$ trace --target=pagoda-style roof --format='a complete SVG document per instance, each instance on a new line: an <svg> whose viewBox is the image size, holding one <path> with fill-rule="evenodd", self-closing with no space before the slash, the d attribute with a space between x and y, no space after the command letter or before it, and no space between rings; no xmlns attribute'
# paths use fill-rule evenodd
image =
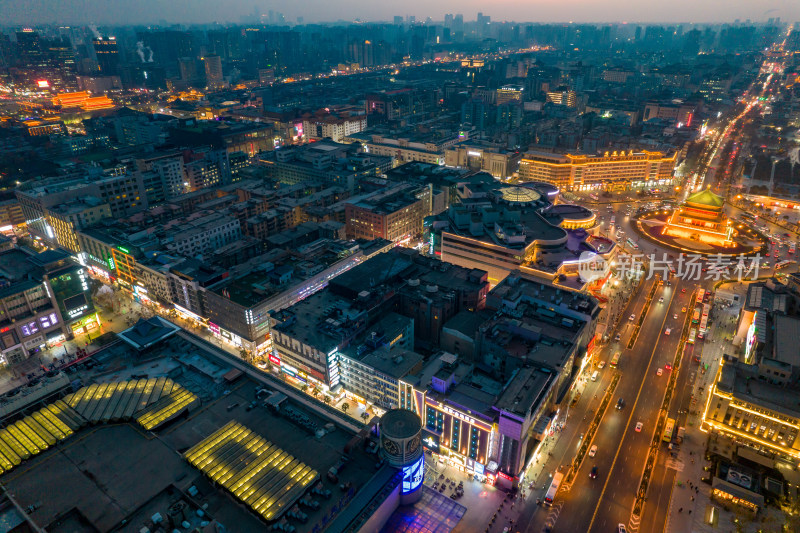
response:
<svg viewBox="0 0 800 533"><path fill-rule="evenodd" d="M707 188L689 195L684 203L699 206L717 209L721 209L724 203L724 199Z"/></svg>

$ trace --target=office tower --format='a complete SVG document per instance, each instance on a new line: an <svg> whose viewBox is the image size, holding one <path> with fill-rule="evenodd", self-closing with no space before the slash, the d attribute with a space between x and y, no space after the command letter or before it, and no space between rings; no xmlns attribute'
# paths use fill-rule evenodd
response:
<svg viewBox="0 0 800 533"><path fill-rule="evenodd" d="M211 55L203 58L205 70L207 86L211 88L217 88L223 85L222 65L220 56L216 55Z"/></svg>
<svg viewBox="0 0 800 533"><path fill-rule="evenodd" d="M117 42L114 37L105 38L100 37L92 39L92 43L94 48L99 70L102 75L107 76L118 74L119 59Z"/></svg>

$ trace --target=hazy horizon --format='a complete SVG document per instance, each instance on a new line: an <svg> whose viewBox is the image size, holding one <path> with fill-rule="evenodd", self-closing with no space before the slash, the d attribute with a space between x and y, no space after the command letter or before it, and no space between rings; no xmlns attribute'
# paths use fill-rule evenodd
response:
<svg viewBox="0 0 800 533"><path fill-rule="evenodd" d="M319 0L291 3L272 1L234 0L0 0L0 17L4 26L89 24L108 25L241 23L244 16L253 19L256 12L266 15L270 10L284 14L286 23L296 23L298 17L303 17L303 23L331 23L358 20L366 22L392 21L394 16L415 16L418 22L430 17L435 21L442 21L446 13L463 14L465 22L475 20L478 12L491 17L493 22L512 21L522 23L574 22L579 23L723 23L735 20L761 22L779 16L783 22L800 22L800 0L771 0L756 4L749 0L690 0L654 1L616 0L597 1L585 0L565 0L558 5L542 0L497 0L490 2L444 0L435 5L419 0L410 0L398 6L352 0L329 2Z"/></svg>

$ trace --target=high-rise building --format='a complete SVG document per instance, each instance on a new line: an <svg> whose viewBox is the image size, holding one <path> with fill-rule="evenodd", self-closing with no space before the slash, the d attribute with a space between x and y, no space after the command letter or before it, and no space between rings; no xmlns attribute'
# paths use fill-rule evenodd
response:
<svg viewBox="0 0 800 533"><path fill-rule="evenodd" d="M92 39L92 42L95 52L100 73L105 76L116 75L118 72L119 59L117 42L114 37L103 38L103 37Z"/></svg>
<svg viewBox="0 0 800 533"><path fill-rule="evenodd" d="M222 71L221 57L217 55L210 55L203 58L205 69L207 87L212 88L218 88L222 86L224 82Z"/></svg>

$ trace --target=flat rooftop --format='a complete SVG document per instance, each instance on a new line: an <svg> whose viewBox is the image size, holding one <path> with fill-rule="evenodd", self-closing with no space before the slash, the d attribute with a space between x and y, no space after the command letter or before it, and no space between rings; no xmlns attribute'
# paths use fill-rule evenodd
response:
<svg viewBox="0 0 800 533"><path fill-rule="evenodd" d="M75 514L92 526L79 531L139 531L156 511L165 516L172 501L186 498L185 494L193 487L199 492L191 499L205 506L206 513L232 531L263 531L266 526L262 519L236 502L229 492L212 484L206 476L183 458L183 453L232 421L252 429L279 448L290 451L299 460L318 472L325 472L338 463L354 434L335 425L327 426L331 430L319 438L286 416L259 405L250 411L244 407L255 399L255 390L262 385L246 377L230 387L229 392L210 399L189 418L175 420L157 432L159 438L154 438L133 424L104 425L79 430L61 443L26 461L19 467L1 476L0 480L24 507L39 505L29 516L39 525L47 526L60 517ZM350 460L339 474L339 483L351 483L354 493L374 476L376 458L357 447L349 451ZM328 500L306 491L306 496L319 502L319 509L302 508L312 524L337 511L340 499L353 496L324 480L321 486L336 496ZM295 411L301 412L319 428L324 428L332 421L307 410L290 398L288 402ZM51 530L74 533L64 525ZM143 368L151 369L152 361Z"/></svg>
<svg viewBox="0 0 800 533"><path fill-rule="evenodd" d="M555 382L556 374L549 369L532 367L520 369L512 378L501 395L495 403L495 407L524 418L545 396Z"/></svg>

